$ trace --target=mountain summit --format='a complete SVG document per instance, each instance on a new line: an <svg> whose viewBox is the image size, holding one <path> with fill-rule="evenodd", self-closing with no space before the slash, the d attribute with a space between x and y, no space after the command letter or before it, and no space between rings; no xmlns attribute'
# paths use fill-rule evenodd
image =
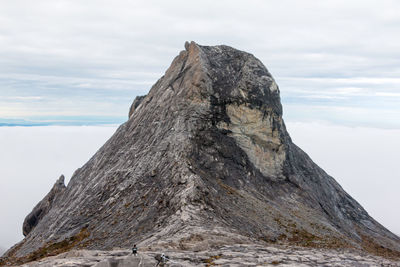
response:
<svg viewBox="0 0 400 267"><path fill-rule="evenodd" d="M26 218L23 227L25 238L5 254L9 259L28 261L74 248L109 249L116 247L130 247L135 243L182 249L209 249L226 244L239 243L246 239L306 246L335 248L340 247L361 249L369 252L388 255L399 255L400 239L377 222L327 174L291 141L283 120L279 88L271 75L262 63L252 55L227 46L202 46L192 42L185 44L185 49L175 58L163 77L159 79L146 96L137 97L130 108L129 118L84 166L76 171L65 188L62 176L50 192Z"/></svg>

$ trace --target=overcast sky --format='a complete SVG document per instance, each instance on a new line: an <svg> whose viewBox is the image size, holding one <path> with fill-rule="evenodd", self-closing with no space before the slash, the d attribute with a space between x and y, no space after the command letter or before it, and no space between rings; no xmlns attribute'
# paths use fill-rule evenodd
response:
<svg viewBox="0 0 400 267"><path fill-rule="evenodd" d="M394 128L400 128L400 61L400 1L379 0L375 1L313 0L245 1L203 1L199 2L177 1L108 1L42 0L38 1L2 0L0 6L0 122L22 124L21 120L31 120L49 123L60 120L72 124L121 122L126 118L127 108L136 94L146 94L151 85L161 76L188 39L207 45L226 44L252 53L264 62L280 86L287 120L300 121L327 121L342 124Z"/></svg>
<svg viewBox="0 0 400 267"><path fill-rule="evenodd" d="M136 95L146 94L151 86L161 76L188 39L206 45L225 44L252 53L262 61L273 75L280 87L285 119L294 140L310 154L312 158L333 176L382 223L396 233L400 233L397 223L400 219L396 212L400 203L400 199L395 189L399 188L399 172L394 168L400 147L398 139L400 126L400 1L288 0L264 1L160 1L42 0L38 1L0 0L0 125L72 125L72 127L0 127L0 211L11 219L1 221L0 246L7 247L21 237L20 229L24 217L49 189L61 173L67 174L67 180L74 170L84 164L114 131L114 127L75 127L79 125L119 124L127 119L128 108Z"/></svg>

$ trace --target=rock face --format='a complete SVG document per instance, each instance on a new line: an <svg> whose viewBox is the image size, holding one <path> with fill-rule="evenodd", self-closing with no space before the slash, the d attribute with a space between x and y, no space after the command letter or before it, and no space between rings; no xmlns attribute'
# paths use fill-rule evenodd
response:
<svg viewBox="0 0 400 267"><path fill-rule="evenodd" d="M145 97L146 96L137 96L133 102L129 110L129 113L128 118L130 118L134 112L138 107L140 105L142 101Z"/></svg>
<svg viewBox="0 0 400 267"><path fill-rule="evenodd" d="M52 207L58 196L62 195L62 194L65 189L64 180L65 178L62 174L56 182L53 187L47 195L37 204L29 215L25 219L23 225L23 235L26 236L39 222L49 211Z"/></svg>
<svg viewBox="0 0 400 267"><path fill-rule="evenodd" d="M389 256L399 256L400 239L378 223L328 175L291 141L283 120L278 86L264 65L252 55L226 46L200 46L192 41L174 60L164 76L158 80L146 96L136 98L131 108L129 118L86 164L75 172L67 187L57 191L51 201L49 194L26 219L37 218L36 223L26 223L26 238L7 252L8 259L33 260L50 253L56 254L74 247L83 247L91 249L109 249L115 247L129 247L136 243L143 245L155 245L178 249L205 250L228 244L240 243L247 239L315 247L351 247ZM39 212L43 205L45 212Z"/></svg>

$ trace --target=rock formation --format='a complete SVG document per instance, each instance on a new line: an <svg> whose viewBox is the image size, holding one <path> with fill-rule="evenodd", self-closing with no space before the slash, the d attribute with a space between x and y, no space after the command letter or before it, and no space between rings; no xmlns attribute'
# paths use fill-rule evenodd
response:
<svg viewBox="0 0 400 267"><path fill-rule="evenodd" d="M130 118L136 109L140 104L145 97L146 96L137 96L133 102L129 110L129 113L128 118Z"/></svg>
<svg viewBox="0 0 400 267"><path fill-rule="evenodd" d="M48 212L52 207L53 203L55 202L57 197L62 194L65 189L64 180L65 178L62 174L56 182L53 187L50 191L34 208L31 213L27 215L24 221L23 226L23 235L26 236L38 223Z"/></svg>
<svg viewBox="0 0 400 267"><path fill-rule="evenodd" d="M261 62L252 55L227 46L200 46L192 41L173 61L163 77L159 79L146 96L136 98L130 110L129 118L84 166L76 171L66 188L57 185L28 216L24 225L25 239L7 252L8 261L28 261L74 248L109 249L116 247L129 247L135 243L187 250L205 250L246 240L261 240L268 242L327 248L338 247L356 248L377 254L399 257L400 239L377 222L327 174L291 141L283 120L279 89L271 75Z"/></svg>

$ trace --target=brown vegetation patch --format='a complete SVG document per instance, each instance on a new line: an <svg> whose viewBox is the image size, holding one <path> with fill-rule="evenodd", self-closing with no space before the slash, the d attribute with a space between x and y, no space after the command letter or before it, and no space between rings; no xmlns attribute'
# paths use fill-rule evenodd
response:
<svg viewBox="0 0 400 267"><path fill-rule="evenodd" d="M275 239L278 241L291 243L292 244L298 246L314 248L327 248L331 249L344 248L355 248L343 239L339 239L339 238L333 235L329 236L319 236L312 233L300 227L294 222L290 220L286 221L284 218L276 217L275 216L274 220L279 227L287 233L282 233ZM324 227L312 223L313 228L317 228ZM262 239L266 241L268 239Z"/></svg>
<svg viewBox="0 0 400 267"><path fill-rule="evenodd" d="M317 236L303 229L293 229L292 227L291 233L291 237L288 238L288 241L296 245L304 247L315 248L325 248L329 249L346 248L354 248L343 239L343 241L333 236L324 236L326 237Z"/></svg>
<svg viewBox="0 0 400 267"><path fill-rule="evenodd" d="M7 254L9 256L5 257L0 257L0 266L11 265L12 263L10 259L12 259L17 251L20 249L25 242L25 238L24 240L20 242L20 243L16 245L12 248L11 249Z"/></svg>
<svg viewBox="0 0 400 267"><path fill-rule="evenodd" d="M389 248L387 248L381 245L376 243L373 239L365 235L359 234L362 238L362 248L369 253L379 256L391 259L399 260L400 258L400 251L396 251Z"/></svg>
<svg viewBox="0 0 400 267"><path fill-rule="evenodd" d="M14 257L14 253L9 255L6 259L1 259L0 265L20 265L28 262L35 261L39 260L46 257L53 256L66 252L76 247L82 248L86 245L82 241L87 238L90 234L87 228L82 228L79 233L71 237L59 242L51 243L47 244L35 251L26 256L22 257ZM22 242L19 246L22 246Z"/></svg>
<svg viewBox="0 0 400 267"><path fill-rule="evenodd" d="M207 264L206 265L206 267L213 266L217 265L213 262L216 260L222 257L222 254L217 254L219 255L215 255L203 260L203 263Z"/></svg>

